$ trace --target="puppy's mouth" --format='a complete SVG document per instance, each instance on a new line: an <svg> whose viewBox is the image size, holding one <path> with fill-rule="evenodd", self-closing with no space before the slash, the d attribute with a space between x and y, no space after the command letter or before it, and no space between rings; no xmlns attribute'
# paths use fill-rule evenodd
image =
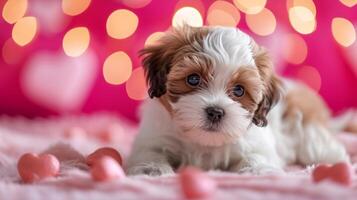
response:
<svg viewBox="0 0 357 200"><path fill-rule="evenodd" d="M219 123L214 123L210 122L206 124L201 128L205 131L210 132L219 132L220 128L220 127Z"/></svg>

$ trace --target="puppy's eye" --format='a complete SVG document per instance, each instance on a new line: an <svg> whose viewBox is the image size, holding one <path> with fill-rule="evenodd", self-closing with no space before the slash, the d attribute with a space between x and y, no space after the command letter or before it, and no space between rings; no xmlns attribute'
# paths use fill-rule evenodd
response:
<svg viewBox="0 0 357 200"><path fill-rule="evenodd" d="M244 95L245 91L243 86L241 85L236 85L233 90L234 95L238 97L242 97Z"/></svg>
<svg viewBox="0 0 357 200"><path fill-rule="evenodd" d="M188 85L193 86L198 86L200 83L201 79L199 75L197 74L192 74L188 76L187 75L186 81Z"/></svg>

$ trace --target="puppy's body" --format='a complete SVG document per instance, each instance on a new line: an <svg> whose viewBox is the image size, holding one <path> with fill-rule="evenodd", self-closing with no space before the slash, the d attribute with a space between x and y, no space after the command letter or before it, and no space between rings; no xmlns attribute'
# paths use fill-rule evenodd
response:
<svg viewBox="0 0 357 200"><path fill-rule="evenodd" d="M303 86L295 83L280 80L273 72L271 61L264 50L260 47L248 36L242 32L233 28L201 28L197 29L185 27L169 34L160 40L159 44L144 50L144 64L150 85L150 96L155 98L146 101L142 108L142 118L139 135L134 144L132 154L128 160L127 169L129 174L143 174L157 175L174 172L180 166L193 165L206 170L215 169L238 172L250 171L258 173L273 170L281 170L285 165L293 163L310 164L321 162L332 163L348 159L345 150L329 133L326 127L329 115L323 103L316 94ZM306 104L300 101L295 101L298 96L306 94L310 102ZM319 106L307 106L314 103Z"/></svg>

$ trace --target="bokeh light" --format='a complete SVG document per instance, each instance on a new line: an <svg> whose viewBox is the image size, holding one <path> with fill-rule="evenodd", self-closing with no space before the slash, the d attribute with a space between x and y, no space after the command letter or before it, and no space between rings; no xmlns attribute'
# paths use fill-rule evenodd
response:
<svg viewBox="0 0 357 200"><path fill-rule="evenodd" d="M133 8L141 8L146 6L152 1L150 0L121 0L122 3L127 6Z"/></svg>
<svg viewBox="0 0 357 200"><path fill-rule="evenodd" d="M262 11L266 4L267 0L233 0L234 4L243 12L247 14L256 14Z"/></svg>
<svg viewBox="0 0 357 200"><path fill-rule="evenodd" d="M301 66L298 71L296 75L297 79L300 80L306 84L310 87L317 92L320 90L321 86L321 76L319 72L315 67L309 66Z"/></svg>
<svg viewBox="0 0 357 200"><path fill-rule="evenodd" d="M228 2L218 0L220 1L216 1L209 7L207 17L207 24L213 26L225 26L236 27L240 20L240 14L236 7L232 4Z"/></svg>
<svg viewBox="0 0 357 200"><path fill-rule="evenodd" d="M147 88L144 70L142 67L139 67L134 70L133 71L130 77L126 83L126 91L129 97L130 98L134 100L143 100L147 98L148 97L147 92Z"/></svg>
<svg viewBox="0 0 357 200"><path fill-rule="evenodd" d="M196 27L201 27L203 24L203 20L201 15L199 11L196 9L192 7L183 7L176 11L176 12L173 17L172 21L172 25L175 27L178 27L183 25L184 24L191 25L189 26Z"/></svg>
<svg viewBox="0 0 357 200"><path fill-rule="evenodd" d="M2 56L5 63L12 65L17 64L22 60L24 48L23 48L15 43L12 38L9 38L4 44L2 48Z"/></svg>
<svg viewBox="0 0 357 200"><path fill-rule="evenodd" d="M251 31L258 35L262 36L266 36L272 34L274 31L276 27L276 19L274 15L269 9L265 8L262 11L256 14L247 14L246 16L246 20L247 24Z"/></svg>
<svg viewBox="0 0 357 200"><path fill-rule="evenodd" d="M308 50L307 45L304 39L298 34L291 33L284 36L283 44L283 48L282 54L285 60L290 63L295 64L300 64L304 62L307 56Z"/></svg>
<svg viewBox="0 0 357 200"><path fill-rule="evenodd" d="M62 0L62 9L65 14L72 16L78 15L84 12L89 6L91 2L91 0Z"/></svg>
<svg viewBox="0 0 357 200"><path fill-rule="evenodd" d="M73 57L77 57L83 54L87 49L89 45L90 41L90 35L89 30L85 27L77 27L68 31L65 35L63 39L63 48L66 55Z"/></svg>
<svg viewBox="0 0 357 200"><path fill-rule="evenodd" d="M354 28L353 24L348 20L344 18L337 17L332 20L332 22L331 27L333 36L336 41L341 45L347 47L351 45L355 42L356 38L356 31Z"/></svg>
<svg viewBox="0 0 357 200"><path fill-rule="evenodd" d="M106 25L106 29L109 36L116 39L123 39L127 38L133 34L136 30L138 26L139 20L136 14L129 10L125 9L119 9L111 13L107 20Z"/></svg>
<svg viewBox="0 0 357 200"><path fill-rule="evenodd" d="M24 46L31 42L36 35L37 31L37 21L35 17L28 16L28 17L21 18L21 19L17 21L12 30L12 37L13 39L18 45L23 46Z"/></svg>
<svg viewBox="0 0 357 200"><path fill-rule="evenodd" d="M155 32L150 35L148 37L145 42L145 46L147 46L155 44L164 34L164 32Z"/></svg>
<svg viewBox="0 0 357 200"><path fill-rule="evenodd" d="M197 10L198 10L202 17L205 16L206 10L207 9L205 5L206 4L201 1L203 0L178 0L176 4L174 9L174 13L178 11L180 9L184 7L191 7L196 9Z"/></svg>
<svg viewBox="0 0 357 200"><path fill-rule="evenodd" d="M288 10L293 7L299 7L297 6L304 7L310 10L313 15L316 16L316 7L313 1L314 0L287 0L287 10Z"/></svg>
<svg viewBox="0 0 357 200"><path fill-rule="evenodd" d="M348 7L352 7L356 5L357 4L357 0L340 0L341 3Z"/></svg>
<svg viewBox="0 0 357 200"><path fill-rule="evenodd" d="M301 6L297 6L290 8L288 12L289 12L289 20L293 28L298 32L302 34L309 34L313 32L316 28L316 21L314 13L309 9L305 7Z"/></svg>
<svg viewBox="0 0 357 200"><path fill-rule="evenodd" d="M132 62L130 58L126 53L122 51L117 51L119 52L115 52L106 58L103 68L103 74L105 79L107 83L114 85L118 85L123 83L128 80L132 72Z"/></svg>
<svg viewBox="0 0 357 200"><path fill-rule="evenodd" d="M2 12L2 16L5 21L11 24L15 23L25 15L28 5L28 4L27 0L8 0L4 5Z"/></svg>

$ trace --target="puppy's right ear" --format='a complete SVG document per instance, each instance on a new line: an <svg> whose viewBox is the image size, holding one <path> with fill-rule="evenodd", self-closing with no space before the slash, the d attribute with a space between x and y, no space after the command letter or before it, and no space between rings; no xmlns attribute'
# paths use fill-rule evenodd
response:
<svg viewBox="0 0 357 200"><path fill-rule="evenodd" d="M167 76L169 72L171 67L171 63L173 55L170 52L167 46L163 43L147 47L140 51L139 54L144 57L142 63L145 71L146 79L148 83L149 87L148 91L150 98L159 97L166 93L166 86Z"/></svg>

